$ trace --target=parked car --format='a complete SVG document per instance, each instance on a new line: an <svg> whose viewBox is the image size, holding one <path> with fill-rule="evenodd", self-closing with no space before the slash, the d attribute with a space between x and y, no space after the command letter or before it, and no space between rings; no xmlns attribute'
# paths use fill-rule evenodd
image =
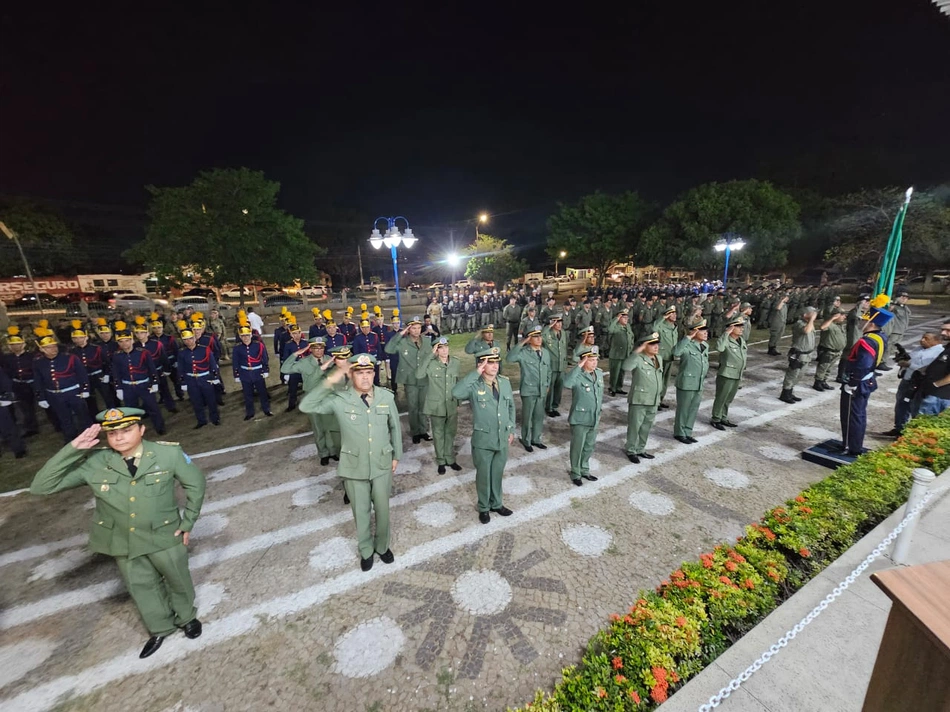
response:
<svg viewBox="0 0 950 712"><path fill-rule="evenodd" d="M305 304L302 299L286 294L275 294L264 298L264 307L299 306Z"/></svg>
<svg viewBox="0 0 950 712"><path fill-rule="evenodd" d="M9 303L9 306L13 308L36 308L41 305L43 308L57 306L57 297L48 293L40 292L38 294L30 293L21 296Z"/></svg>
<svg viewBox="0 0 950 712"><path fill-rule="evenodd" d="M240 299L241 295L241 290L238 288L233 288L228 290L222 291L219 293L220 298L235 299ZM256 299L255 293L253 289L246 289L244 291L244 298L252 300Z"/></svg>
<svg viewBox="0 0 950 712"><path fill-rule="evenodd" d="M323 297L327 296L326 288L322 286L303 285L298 291L298 295L313 298Z"/></svg>
<svg viewBox="0 0 950 712"><path fill-rule="evenodd" d="M200 311L207 312L214 308L220 311L231 309L231 305L217 302L215 299L201 296L186 296L177 298L172 303L172 308L176 310L190 306L196 310Z"/></svg>
<svg viewBox="0 0 950 712"><path fill-rule="evenodd" d="M156 302L148 296L129 293L131 294L123 294L108 300L110 308L118 310L123 310L130 309L134 311L150 311L154 309Z"/></svg>
<svg viewBox="0 0 950 712"><path fill-rule="evenodd" d="M122 295L133 294L132 290L109 290L105 291L101 291L96 294L99 301L107 302Z"/></svg>
<svg viewBox="0 0 950 712"><path fill-rule="evenodd" d="M285 294L282 290L272 287L266 287L258 290L258 294L266 298L267 297L279 294Z"/></svg>
<svg viewBox="0 0 950 712"><path fill-rule="evenodd" d="M99 300L95 293L75 292L71 292L58 298L57 301L60 304L67 304L79 302L94 302Z"/></svg>
<svg viewBox="0 0 950 712"><path fill-rule="evenodd" d="M202 287L196 287L183 292L183 296L198 296L207 297L213 299L217 299L217 295L214 289Z"/></svg>

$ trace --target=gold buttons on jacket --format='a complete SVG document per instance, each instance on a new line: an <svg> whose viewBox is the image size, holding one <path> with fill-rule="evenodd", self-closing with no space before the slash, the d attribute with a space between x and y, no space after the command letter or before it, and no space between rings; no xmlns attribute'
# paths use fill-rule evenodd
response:
<svg viewBox="0 0 950 712"><path fill-rule="evenodd" d="M135 497L133 496L131 497L130 498L130 502L134 502L135 501Z"/></svg>
<svg viewBox="0 0 950 712"><path fill-rule="evenodd" d="M134 527L130 527L130 532L134 532L135 530L135 528Z"/></svg>
<svg viewBox="0 0 950 712"><path fill-rule="evenodd" d="M131 518L135 518L136 514L134 512L130 514L130 516Z"/></svg>

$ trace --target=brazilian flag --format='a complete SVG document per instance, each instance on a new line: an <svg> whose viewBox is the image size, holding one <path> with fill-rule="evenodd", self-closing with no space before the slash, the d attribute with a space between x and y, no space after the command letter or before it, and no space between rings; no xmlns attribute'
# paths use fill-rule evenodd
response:
<svg viewBox="0 0 950 712"><path fill-rule="evenodd" d="M888 298L892 297L895 276L902 243L902 229L904 220L913 192L912 186L905 192L905 200L895 219L881 263L877 281L873 294L886 294Z"/></svg>

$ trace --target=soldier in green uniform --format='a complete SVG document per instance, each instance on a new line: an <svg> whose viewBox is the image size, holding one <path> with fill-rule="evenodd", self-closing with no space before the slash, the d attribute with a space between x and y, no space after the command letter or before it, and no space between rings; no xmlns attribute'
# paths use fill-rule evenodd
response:
<svg viewBox="0 0 950 712"><path fill-rule="evenodd" d="M325 355L326 344L322 336L309 339L307 348L299 350L296 355L288 357L281 366L281 373L287 375L298 372L302 377L302 384L305 394L314 389L324 376L336 355L345 360L351 355L348 345L334 349L334 356ZM334 415L310 413L308 416L321 466L328 466L331 458L338 461L341 442L340 428Z"/></svg>
<svg viewBox="0 0 950 712"><path fill-rule="evenodd" d="M717 430L723 430L727 427L737 427L728 418L728 409L734 399L747 363L747 354L748 344L744 335L746 320L740 314L729 321L722 336L718 339L716 347L719 352L719 367L717 372L715 397L712 410L711 423Z"/></svg>
<svg viewBox="0 0 950 712"><path fill-rule="evenodd" d="M559 413L562 391L565 386L564 380L564 372L568 364L568 337L563 331L562 315L558 312L549 316L549 325L542 330L542 340L545 347L549 351L551 362L551 378L545 401L545 413L551 417L560 417ZM578 312L579 316L584 313L583 309ZM589 323L583 330L589 329Z"/></svg>
<svg viewBox="0 0 950 712"><path fill-rule="evenodd" d="M595 326L591 326L579 333L579 342L573 350L572 357L568 366L573 367L579 363L581 352L591 346L596 344L596 335Z"/></svg>
<svg viewBox="0 0 950 712"><path fill-rule="evenodd" d="M676 384L677 401L674 424L674 439L686 444L692 444L698 442L691 435L701 401L704 380L709 368L708 357L708 329L706 320L701 318L688 324L688 333L677 343L672 355L680 360Z"/></svg>
<svg viewBox="0 0 950 712"><path fill-rule="evenodd" d="M663 402L666 395L673 363L672 352L678 340L677 309L675 305L669 305L664 311L662 318L655 321L649 330L649 334L655 332L659 335L659 354L663 367L662 386L660 396L659 409L664 410L670 407Z"/></svg>
<svg viewBox="0 0 950 712"><path fill-rule="evenodd" d="M502 477L507 460L509 447L514 438L515 427L515 409L513 393L509 379L499 374L500 360L499 349L495 347L476 354L476 368L456 384L451 393L458 400L469 400L473 415L472 456L476 471L476 487L478 503L479 520L483 525L490 522L490 511L506 517L513 512L503 505Z"/></svg>
<svg viewBox="0 0 950 712"><path fill-rule="evenodd" d="M464 349L466 354L474 354L494 346L494 324L487 324L469 340Z"/></svg>
<svg viewBox="0 0 950 712"><path fill-rule="evenodd" d="M399 418L394 398L390 390L374 386L376 359L372 354L361 353L344 360L334 360L335 367L301 402L299 408L304 413L333 414L340 425L342 439L338 472L350 502L356 526L361 570L369 572L374 562L374 552L386 564L394 563L394 555L390 548L389 500L392 488L392 476L402 455L402 442ZM371 513L375 510L375 536L371 529ZM351 381L343 387L344 380L348 375Z"/></svg>
<svg viewBox="0 0 950 712"><path fill-rule="evenodd" d="M564 386L571 389L572 401L568 421L571 427L570 460L570 477L575 486L581 486L584 479L595 482L598 478L590 474L589 460L595 446L602 408L604 392L604 372L598 368L599 350L595 344L583 348L580 354L580 362L567 375L564 380Z"/></svg>
<svg viewBox="0 0 950 712"><path fill-rule="evenodd" d="M815 320L817 316L817 311L815 307L808 306L803 311L802 318L795 322L793 326L792 344L789 353L789 363L782 387L782 392L779 399L787 403L794 403L802 399L795 396L793 390L806 366L813 360L817 342L817 334L815 328ZM826 323L830 324L830 319Z"/></svg>
<svg viewBox="0 0 950 712"><path fill-rule="evenodd" d="M114 557L127 588L151 636L140 653L142 659L157 651L165 638L181 627L188 638L198 638L202 629L194 603L194 588L188 567L187 547L191 532L200 513L205 491L205 476L176 443L151 442L143 439L145 427L140 420L145 411L135 408L113 408L97 414L98 424L93 424L54 455L35 476L30 489L33 495L47 495L85 485L92 489L96 505L89 541L92 551ZM174 484L176 479L185 491L186 499L184 515L179 513ZM109 448L93 449L99 442L100 431L105 432Z"/></svg>
<svg viewBox="0 0 950 712"><path fill-rule="evenodd" d="M847 314L839 307L832 307L820 329L817 351L817 366L813 388L820 391L829 390L835 389L826 382L843 352L847 338L845 324Z"/></svg>
<svg viewBox="0 0 950 712"><path fill-rule="evenodd" d="M544 402L551 380L551 355L543 345L541 327L534 327L506 356L506 362L518 364L521 372L520 387L522 406L521 443L527 452L533 452L533 448L547 449L541 440L544 422Z"/></svg>
<svg viewBox="0 0 950 712"><path fill-rule="evenodd" d="M639 464L640 458L653 459L653 455L646 452L647 439L654 423L661 397L663 377L663 358L659 356L661 336L657 331L642 335L633 352L623 364L623 369L631 371L631 388L628 398L628 411L625 453L631 462Z"/></svg>
<svg viewBox="0 0 950 712"><path fill-rule="evenodd" d="M385 352L389 354L398 354L399 360L394 382L398 385L403 385L407 396L410 433L413 443L417 444L422 440L430 441L423 408L427 380L416 377L421 355L429 351L432 345L431 340L422 334L422 318L412 317L405 328L388 340L385 346Z"/></svg>
<svg viewBox="0 0 950 712"><path fill-rule="evenodd" d="M784 335L787 323L788 304L789 298L787 295L776 296L773 302L771 311L768 318L768 325L770 333L767 354L773 356L780 356L777 347L779 342Z"/></svg>
<svg viewBox="0 0 950 712"><path fill-rule="evenodd" d="M513 343L517 343L518 339L518 331L522 316L522 308L515 296L510 296L509 303L502 311L502 318L505 322L506 326L506 350L510 349Z"/></svg>
<svg viewBox="0 0 950 712"><path fill-rule="evenodd" d="M532 330L541 328L541 323L537 316L537 310L535 306L529 305L525 310L520 324L518 333L520 338L527 335Z"/></svg>
<svg viewBox="0 0 950 712"><path fill-rule="evenodd" d="M622 366L634 349L634 338L633 333L628 323L629 311L623 308L617 315L615 320L611 323L608 333L610 345L609 352L610 386L609 390L611 396L620 395L626 395L626 391L622 390L624 381Z"/></svg>
<svg viewBox="0 0 950 712"><path fill-rule="evenodd" d="M458 381L460 366L458 359L451 358L449 354L448 338L441 337L428 354L421 355L416 374L418 378L427 380L426 396L422 412L431 419L436 460L439 474L446 474L446 465L455 471L463 469L457 464L454 444L458 423L458 402L452 395L452 390Z"/></svg>

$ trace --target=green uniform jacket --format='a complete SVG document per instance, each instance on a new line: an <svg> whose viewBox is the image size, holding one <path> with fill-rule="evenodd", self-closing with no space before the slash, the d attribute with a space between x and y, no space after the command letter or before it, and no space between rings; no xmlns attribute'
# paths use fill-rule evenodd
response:
<svg viewBox="0 0 950 712"><path fill-rule="evenodd" d="M671 323L666 319L661 317L654 322L650 330L658 333L660 337L659 355L664 362L669 362L672 358L673 350L678 339L678 328L676 323Z"/></svg>
<svg viewBox="0 0 950 712"><path fill-rule="evenodd" d="M676 383L676 389L694 391L702 390L705 378L709 368L708 355L709 348L705 342L701 343L684 336L678 343L674 349L673 356L679 358L680 363Z"/></svg>
<svg viewBox="0 0 950 712"><path fill-rule="evenodd" d="M540 328L541 323L537 316L533 317L530 317L525 310L525 314L520 323L518 333L523 335L536 328Z"/></svg>
<svg viewBox="0 0 950 712"><path fill-rule="evenodd" d="M589 374L576 365L564 378L564 387L572 389L572 401L568 421L570 425L577 425L595 427L599 424L603 401L604 387L604 372L598 368Z"/></svg>
<svg viewBox="0 0 950 712"><path fill-rule="evenodd" d="M548 350L550 357L552 371L556 372L564 370L568 364L568 335L564 332L562 327L561 332L555 332L549 325L542 330L542 342L544 346Z"/></svg>
<svg viewBox="0 0 950 712"><path fill-rule="evenodd" d="M860 304L850 310L847 315L846 323L847 343L846 347L849 348L855 344L861 338L866 321L862 318L866 310L860 308Z"/></svg>
<svg viewBox="0 0 950 712"><path fill-rule="evenodd" d="M535 352L533 348L527 348L520 342L506 354L506 362L519 364L521 372L520 387L520 393L522 397L545 396L550 383L552 373L550 352L542 346L539 352Z"/></svg>
<svg viewBox="0 0 950 712"><path fill-rule="evenodd" d="M419 364L425 353L431 350L431 340L424 335L420 336L419 345L415 344L411 338L397 333L385 344L385 352L389 354L399 354L399 363L396 376L396 383L400 385L425 386L425 379L419 379L416 375Z"/></svg>
<svg viewBox="0 0 950 712"><path fill-rule="evenodd" d="M741 379L747 363L747 343L744 338L732 339L728 334L724 334L718 338L716 347L719 352L719 363L718 376L735 380Z"/></svg>
<svg viewBox="0 0 950 712"><path fill-rule="evenodd" d="M133 558L171 548L182 541L173 535L176 530L191 531L199 515L205 492L205 477L177 444L142 440L143 451L135 477L131 476L121 455L110 448L80 450L67 443L36 475L30 489L32 494L47 495L86 484L92 489L96 503L89 544L93 551L107 555ZM174 480L178 480L187 495L184 516L180 515L175 496Z"/></svg>
<svg viewBox="0 0 950 712"><path fill-rule="evenodd" d="M800 320L794 323L792 329L792 342L791 346L798 351L806 354L814 351L816 347L817 337L818 331L817 327L806 333L804 330L806 325L806 321Z"/></svg>
<svg viewBox="0 0 950 712"><path fill-rule="evenodd" d="M520 322L522 317L522 307L517 303L513 305L509 304L505 306L502 312L502 317L505 322Z"/></svg>
<svg viewBox="0 0 950 712"><path fill-rule="evenodd" d="M464 351L468 354L474 354L486 349L495 346L494 342L489 342L483 339L481 333L477 333L466 345Z"/></svg>
<svg viewBox="0 0 950 712"><path fill-rule="evenodd" d="M611 323L608 331L610 339L609 352L611 360L621 360L627 358L632 352L634 348L634 337L629 325L623 326L615 321Z"/></svg>
<svg viewBox="0 0 950 712"><path fill-rule="evenodd" d="M325 356L322 362L309 355L305 355L301 357L292 356L287 358L281 366L281 373L287 375L295 373L302 375L302 383L304 391L308 392L314 388L323 378L327 374L321 368L321 364L333 357Z"/></svg>
<svg viewBox="0 0 950 712"><path fill-rule="evenodd" d="M779 330L786 324L789 307L789 303L787 301L782 307L773 306L769 318L769 328ZM780 302L776 301L776 305Z"/></svg>
<svg viewBox="0 0 950 712"><path fill-rule="evenodd" d="M623 363L623 370L631 370L631 385L628 397L628 404L633 405L658 406L660 401L663 384L663 359L658 356L655 362L652 357L642 352L629 356Z"/></svg>
<svg viewBox="0 0 950 712"><path fill-rule="evenodd" d="M458 400L470 400L473 416L472 448L498 451L507 449L509 436L515 432L515 409L513 392L509 378L499 375L495 378L499 393L499 398L496 402L491 389L476 371L472 371L456 384L451 393Z"/></svg>
<svg viewBox="0 0 950 712"><path fill-rule="evenodd" d="M333 414L340 426L341 440L340 459L338 469L339 477L361 480L369 480L392 473L392 461L401 459L403 454L399 416L393 395L388 389L374 387L372 404L368 409L356 391L350 386L337 390L324 379L302 399L298 407L302 413Z"/></svg>
<svg viewBox="0 0 950 712"><path fill-rule="evenodd" d="M844 351L847 337L845 325L832 323L826 328L822 330L819 339L819 347L834 351Z"/></svg>
<svg viewBox="0 0 950 712"><path fill-rule="evenodd" d="M573 326L575 330L579 331L586 328L594 323L595 315L594 310L588 310L584 308L580 308L574 313Z"/></svg>
<svg viewBox="0 0 950 712"><path fill-rule="evenodd" d="M456 412L458 403L451 393L458 380L460 367L459 359L450 357L445 365L430 352L417 369L417 379L427 379L428 386L423 407L423 413L430 416L445 417Z"/></svg>

